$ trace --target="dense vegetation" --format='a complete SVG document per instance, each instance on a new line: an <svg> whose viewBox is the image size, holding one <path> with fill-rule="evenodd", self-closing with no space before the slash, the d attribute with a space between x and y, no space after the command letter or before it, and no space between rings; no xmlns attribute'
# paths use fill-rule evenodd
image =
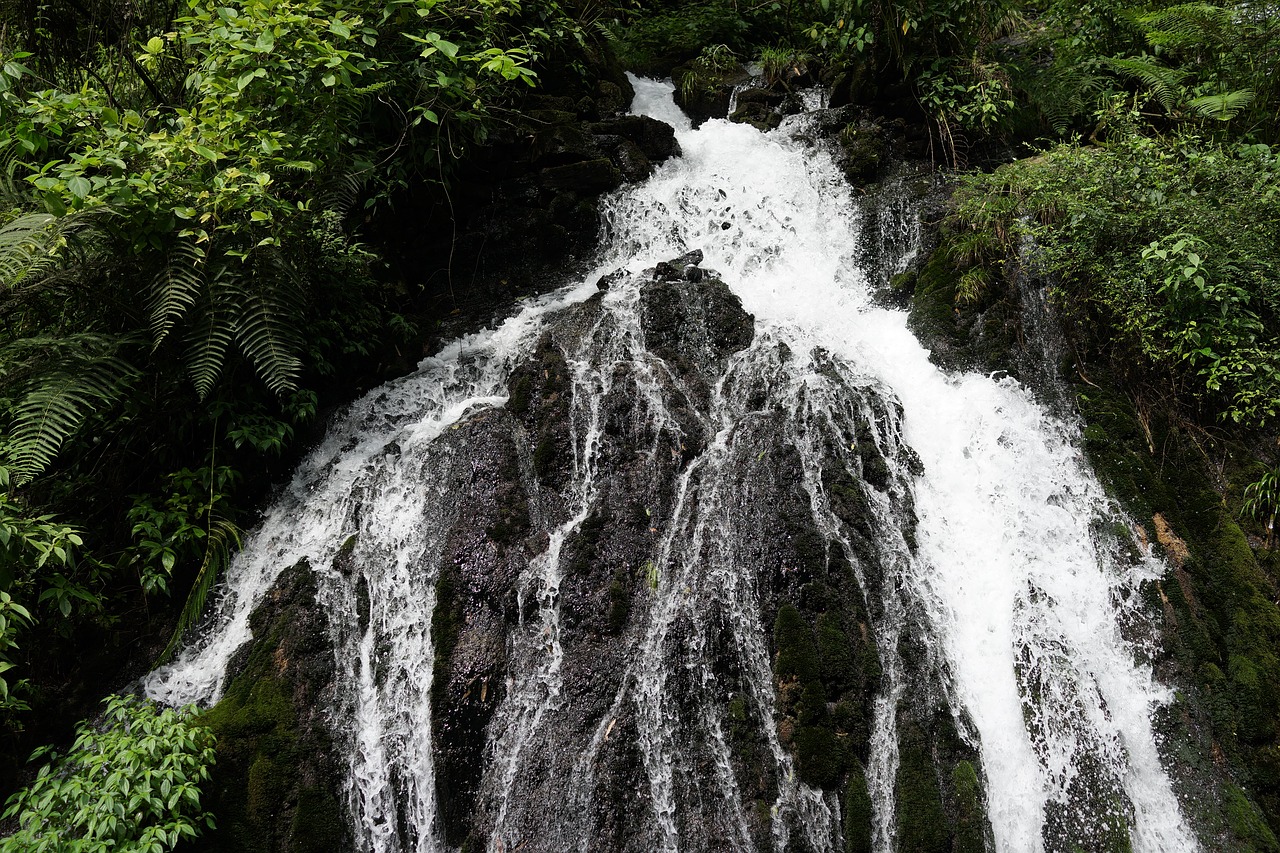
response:
<svg viewBox="0 0 1280 853"><path fill-rule="evenodd" d="M1280 402L1280 78L1280 15L1270 3L1023 0L698 0L694 2L463 0L11 0L0 7L0 442L0 718L8 743L27 745L37 711L66 701L78 716L121 670L89 656L105 683L73 686L62 662L84 649L133 649L142 667L170 649L195 620L256 499L320 411L409 348L432 317L371 240L407 196L428 185L447 195L460 165L502 127L551 66L584 76L583 48L615 50L627 66L656 74L758 60L771 80L824 81L848 100L925 125L938 164L981 167L1022 155L1024 159L964 178L935 263L950 270L955 309L978 312L1027 270L1052 282L1080 363L1104 365L1154 453L1152 418L1245 450L1216 488L1267 546L1280 497L1275 421ZM1265 664L1259 712L1275 717L1280 671ZM129 716L155 715L146 707L112 703L103 739ZM38 780L16 808L54 808ZM186 827L159 842L169 846L204 818L155 815ZM188 732L181 718L160 716L154 725Z"/></svg>

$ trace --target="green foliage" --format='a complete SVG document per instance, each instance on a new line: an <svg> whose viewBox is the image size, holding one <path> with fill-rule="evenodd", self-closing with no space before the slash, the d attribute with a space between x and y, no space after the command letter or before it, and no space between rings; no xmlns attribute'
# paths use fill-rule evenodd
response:
<svg viewBox="0 0 1280 853"><path fill-rule="evenodd" d="M921 70L917 78L921 104L938 125L942 142L950 159L956 160L956 133L965 131L983 134L994 134L1005 121L1014 107L1013 91L1008 75L998 63L982 61L976 54L964 63L940 58L933 61L929 68Z"/></svg>
<svg viewBox="0 0 1280 853"><path fill-rule="evenodd" d="M1226 420L1253 428L1273 421L1280 403L1280 262L1274 249L1280 234L1280 163L1267 145L1219 145L1191 135L1154 140L1134 133L1131 114L1111 117L1113 139L1105 149L1056 148L1042 155L969 180L957 217L958 232L977 231L996 238L1005 257L1018 258L1018 241L1029 235L1036 242L1035 264L1058 280L1056 294L1079 335L1116 358L1133 360L1153 373L1172 371L1175 387L1183 387Z"/></svg>
<svg viewBox="0 0 1280 853"><path fill-rule="evenodd" d="M1276 141L1275 110L1280 89L1272 71L1280 44L1280 17L1273 6L1261 2L1164 4L1110 0L1084 8L1062 0L1048 3L1040 17L1040 26L1031 33L1027 44L1040 55L1028 53L1022 88L1057 134L1083 123L1112 98L1136 88L1161 113L1146 118L1168 120L1200 128L1201 132L1241 135L1269 142Z"/></svg>
<svg viewBox="0 0 1280 853"><path fill-rule="evenodd" d="M708 45L689 65L690 71L682 76L679 81L683 95L687 98L691 97L700 90L709 90L726 73L738 67L738 59L734 52L725 44Z"/></svg>
<svg viewBox="0 0 1280 853"><path fill-rule="evenodd" d="M86 333L61 338L29 337L0 348L0 377L10 380L15 403L10 414L10 437L4 449L14 486L21 486L42 472L52 461L65 441L80 429L92 414L113 405L138 374L132 365L115 354L128 340Z"/></svg>
<svg viewBox="0 0 1280 853"><path fill-rule="evenodd" d="M174 849L180 842L197 837L204 828L213 826L213 818L201 808L201 784L208 779L215 756L212 732L190 722L192 711L162 710L152 702L129 697L109 696L100 722L82 723L70 751L65 756L42 749L36 754L49 756L33 783L10 798L3 818L16 819L20 829L0 842L2 853L129 851L133 853L155 853Z"/></svg>
<svg viewBox="0 0 1280 853"><path fill-rule="evenodd" d="M1273 532L1276 515L1280 510L1280 466L1266 468L1259 478L1247 484L1243 490L1241 509L1241 516L1252 517L1264 522L1269 535Z"/></svg>
<svg viewBox="0 0 1280 853"><path fill-rule="evenodd" d="M169 476L169 489L163 503L157 504L151 494L135 495L127 516L135 542L132 555L144 593L168 593L170 579L176 564L200 559L207 550L205 542L211 532L213 518L222 515L228 492L240 475L228 466L196 471L184 469Z"/></svg>
<svg viewBox="0 0 1280 853"><path fill-rule="evenodd" d="M617 48L619 57L626 66L649 71L655 62L671 66L695 57L708 45L723 44L735 50L742 50L748 46L752 24L738 4L725 0L709 0L705 2L681 4L675 8L647 10L645 14L634 14L615 21L614 29L618 37Z"/></svg>
<svg viewBox="0 0 1280 853"><path fill-rule="evenodd" d="M20 629L29 626L32 621L32 616L26 608L14 600L7 591L0 591L0 708L7 710L16 710L25 709L25 703L13 696L10 686L4 675L15 666L8 658L9 652L18 647L17 638Z"/></svg>
<svg viewBox="0 0 1280 853"><path fill-rule="evenodd" d="M794 76L802 76L813 58L808 52L784 47L766 47L759 51L758 58L766 83L771 85Z"/></svg>
<svg viewBox="0 0 1280 853"><path fill-rule="evenodd" d="M327 0L244 0L228 5L212 0L193 0L170 32L147 39L134 73L183 78L174 102L156 102L140 87L129 100L102 86L35 89L44 80L16 59L5 65L0 150L52 216L30 215L16 219L0 236L0 255L7 266L48 262L57 249L57 221L68 213L109 208L117 213L105 226L118 244L155 265L147 301L153 347L158 350L181 327L186 366L199 396L208 396L235 349L252 363L267 387L279 395L294 389L303 366L302 322L308 284L302 276L295 249L318 215L310 206L328 183L357 175L359 185L403 186L412 169L438 167L439 133L453 145L483 136L486 112L511 82L534 83L532 65L552 37L544 27L523 28L520 2L484 0L468 6L436 0L351 4ZM381 127L385 103L404 125L387 144L365 129ZM574 28L553 3L538 16L566 37ZM405 146L406 134L425 134L424 144ZM401 148L419 158L391 157Z"/></svg>

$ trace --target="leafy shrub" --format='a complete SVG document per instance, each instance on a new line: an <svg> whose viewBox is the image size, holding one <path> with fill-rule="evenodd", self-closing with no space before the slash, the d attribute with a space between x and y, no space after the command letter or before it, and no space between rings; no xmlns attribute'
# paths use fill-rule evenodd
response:
<svg viewBox="0 0 1280 853"><path fill-rule="evenodd" d="M201 807L201 783L207 781L215 756L212 731L191 723L191 710L162 709L150 701L112 695L99 722L81 723L73 746L66 755L38 750L49 758L32 783L9 799L3 819L16 818L20 829L0 842L0 853L99 853L162 853L214 826L212 816Z"/></svg>
<svg viewBox="0 0 1280 853"><path fill-rule="evenodd" d="M1112 116L1113 130L1105 148L1057 147L1038 157L967 179L957 214L953 250L976 236L999 245L1000 251L977 252L978 258L1018 258L1020 240L1033 238L1035 264L1055 279L1055 295L1078 335L1130 368L1144 366L1152 378L1164 374L1223 419L1252 428L1272 422L1280 408L1280 259L1274 250L1280 239L1280 157L1265 144L1218 144L1190 134L1151 139L1136 132L1132 116Z"/></svg>

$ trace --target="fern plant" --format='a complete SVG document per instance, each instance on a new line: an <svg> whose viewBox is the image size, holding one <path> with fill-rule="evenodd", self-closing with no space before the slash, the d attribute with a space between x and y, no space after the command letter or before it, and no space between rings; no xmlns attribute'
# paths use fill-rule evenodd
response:
<svg viewBox="0 0 1280 853"><path fill-rule="evenodd" d="M195 580L186 600L173 633L156 664L161 664L169 660L180 647L185 636L200 620L213 587L230 562L231 557L241 546L241 535L237 526L225 519L215 519L210 522L205 538L206 546L205 554Z"/></svg>
<svg viewBox="0 0 1280 853"><path fill-rule="evenodd" d="M1103 60L1114 70L1142 84L1167 113L1172 113L1187 98L1187 91L1184 84L1190 75L1189 70L1165 66L1151 56L1138 58L1114 58Z"/></svg>
<svg viewBox="0 0 1280 853"><path fill-rule="evenodd" d="M137 369L117 352L131 341L127 338L84 333L63 338L39 337L22 339L0 348L0 379L7 380L12 405L7 452L12 484L16 487L24 485L48 467L66 440L78 431L95 411L112 406L139 375Z"/></svg>
<svg viewBox="0 0 1280 853"><path fill-rule="evenodd" d="M149 302L154 349L160 348L177 324L186 322L185 361L188 374L201 400L209 396L234 345L250 360L269 389L278 395L295 389L301 366L302 339L298 333L305 292L296 274L277 252L258 251L247 261L220 259L211 263L205 251L196 244L180 243L170 250L165 267L152 281Z"/></svg>
<svg viewBox="0 0 1280 853"><path fill-rule="evenodd" d="M1229 121L1235 117L1255 100L1255 93L1250 90L1239 90L1191 98L1187 103L1188 108L1198 115L1221 121Z"/></svg>

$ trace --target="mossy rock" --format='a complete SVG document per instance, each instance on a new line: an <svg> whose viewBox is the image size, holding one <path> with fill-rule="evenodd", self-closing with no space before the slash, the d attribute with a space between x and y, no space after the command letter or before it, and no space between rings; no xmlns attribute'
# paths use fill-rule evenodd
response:
<svg viewBox="0 0 1280 853"><path fill-rule="evenodd" d="M915 724L899 725L899 765L896 782L896 822L899 849L922 853L950 853L952 842L951 822L944 811L942 793L926 733Z"/></svg>
<svg viewBox="0 0 1280 853"><path fill-rule="evenodd" d="M956 824L953 853L983 853L988 847L989 828L983 802L982 786L974 763L968 760L957 763L951 775L952 786L956 805Z"/></svg>
<svg viewBox="0 0 1280 853"><path fill-rule="evenodd" d="M850 771L842 800L843 828L846 853L869 853L873 850L874 816L872 804L864 772L860 765L855 765Z"/></svg>
<svg viewBox="0 0 1280 853"><path fill-rule="evenodd" d="M207 790L208 804L217 821L217 828L191 844L188 850L236 853L320 853L351 848L351 835L345 823L340 791L343 773L324 716L334 668L325 615L316 607L314 578L305 561L284 572L251 620L255 641L230 664L235 673L222 700L199 718L217 735L217 761Z"/></svg>
<svg viewBox="0 0 1280 853"><path fill-rule="evenodd" d="M727 117L734 87L751 78L742 65L735 64L719 69L702 68L696 61L673 69L671 75L675 88L675 101L690 117L695 127L712 118L723 118Z"/></svg>
<svg viewBox="0 0 1280 853"><path fill-rule="evenodd" d="M1154 540L1155 516L1182 541L1185 554L1171 554L1172 572L1153 586L1152 607L1164 613L1162 677L1175 683L1187 697L1163 742L1197 744L1196 748L1180 750L1183 774L1175 774L1175 786L1189 783L1194 791L1212 790L1209 796L1196 797L1200 812L1191 822L1205 833L1208 846L1225 845L1232 849L1268 849L1253 824L1240 816L1253 811L1272 834L1280 824L1280 776L1268 772L1268 757L1276 749L1280 711L1280 662L1275 651L1280 640L1280 610L1275 603L1275 587L1216 487L1214 473L1206 469L1205 446L1191 438L1178 421L1157 410L1142 417L1108 369L1089 366L1090 385L1078 387L1077 402L1085 420L1084 449L1103 482ZM1222 768L1224 757L1232 768Z"/></svg>

